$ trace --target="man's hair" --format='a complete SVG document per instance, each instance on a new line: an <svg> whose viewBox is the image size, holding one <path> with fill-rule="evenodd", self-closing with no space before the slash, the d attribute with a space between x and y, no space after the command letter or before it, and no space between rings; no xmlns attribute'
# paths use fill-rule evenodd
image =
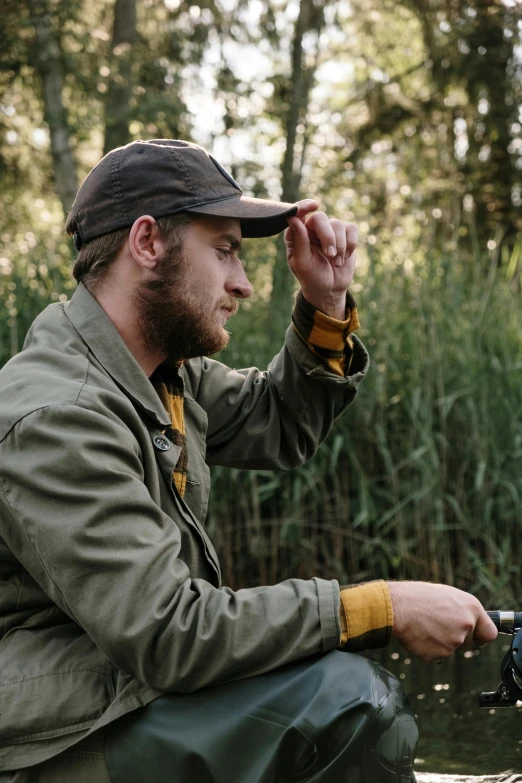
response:
<svg viewBox="0 0 522 783"><path fill-rule="evenodd" d="M118 255L131 232L129 227L96 238L81 247L73 267L73 274L78 283L83 283L88 290L92 292L101 284L106 277L112 263ZM160 237L167 245L167 252L181 251L186 229L198 216L182 212L174 215L164 217L157 220ZM69 214L66 223L65 229L68 236L73 236L77 229L75 219Z"/></svg>

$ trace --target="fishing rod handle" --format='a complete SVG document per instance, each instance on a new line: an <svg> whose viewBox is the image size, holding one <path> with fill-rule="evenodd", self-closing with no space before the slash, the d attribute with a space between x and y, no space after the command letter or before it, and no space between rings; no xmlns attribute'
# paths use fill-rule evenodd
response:
<svg viewBox="0 0 522 783"><path fill-rule="evenodd" d="M491 610L486 612L496 626L500 633L510 634L514 634L518 629L522 627L522 612L512 611Z"/></svg>

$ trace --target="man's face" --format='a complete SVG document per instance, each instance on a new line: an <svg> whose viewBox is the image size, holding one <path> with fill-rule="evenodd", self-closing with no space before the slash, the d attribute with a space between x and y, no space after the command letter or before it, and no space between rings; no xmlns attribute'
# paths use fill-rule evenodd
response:
<svg viewBox="0 0 522 783"><path fill-rule="evenodd" d="M252 289L238 256L241 240L240 221L235 219L200 216L196 218L186 229L182 246L168 251L158 266L136 292L135 300L142 333L142 341L148 352L157 353L174 361L215 353L225 347L230 339L225 327L229 317L238 311L238 299L250 296Z"/></svg>

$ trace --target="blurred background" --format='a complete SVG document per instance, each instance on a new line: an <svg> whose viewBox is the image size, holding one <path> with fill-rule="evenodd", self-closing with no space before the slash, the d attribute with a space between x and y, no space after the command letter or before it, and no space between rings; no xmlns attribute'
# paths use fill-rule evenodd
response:
<svg viewBox="0 0 522 783"><path fill-rule="evenodd" d="M361 238L359 272L353 290L359 304L362 327L359 334L372 355L372 368L355 405L343 416L313 461L290 475L215 469L208 525L222 557L225 581L234 588L297 576L337 577L342 584L380 577L444 581L475 593L489 608L522 609L522 322L520 318L522 249L522 4L514 0L291 0L199 0L198 4L169 0L0 0L0 364L21 350L27 327L48 303L69 298L75 287L70 270L75 251L62 229L79 183L106 150L137 138L178 137L204 144L233 173L247 194L286 200L315 196L330 214L359 223ZM256 292L231 323L232 341L220 358L233 366L265 365L281 344L290 315L294 286L280 240L247 240L243 259ZM447 699L434 688L446 682L416 684L420 708L428 691L442 711ZM453 706L441 719L457 722L466 712ZM477 737L464 765L477 758ZM498 672L488 669L492 681L483 686L495 687Z"/></svg>

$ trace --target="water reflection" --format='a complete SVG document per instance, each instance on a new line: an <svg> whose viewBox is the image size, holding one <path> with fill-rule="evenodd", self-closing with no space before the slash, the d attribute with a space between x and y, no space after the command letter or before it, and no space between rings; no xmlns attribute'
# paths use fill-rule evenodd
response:
<svg viewBox="0 0 522 783"><path fill-rule="evenodd" d="M478 699L481 691L495 691L500 681L500 663L509 646L509 637L503 636L489 646L480 650L460 652L438 664L428 664L410 657L399 646L392 646L371 655L402 681L417 716L420 733L416 767L419 772L429 772L480 775L522 770L522 709L516 707L491 710L478 708Z"/></svg>

